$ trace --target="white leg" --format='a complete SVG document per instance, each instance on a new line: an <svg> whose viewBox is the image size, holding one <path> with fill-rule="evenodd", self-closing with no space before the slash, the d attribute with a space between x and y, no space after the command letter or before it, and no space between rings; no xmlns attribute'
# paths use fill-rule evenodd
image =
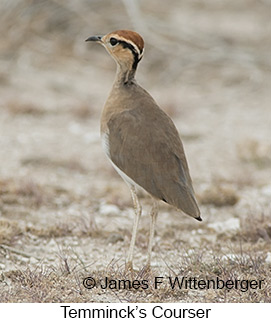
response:
<svg viewBox="0 0 271 323"><path fill-rule="evenodd" d="M148 255L148 264L150 267L151 259L151 255L153 243L154 234L156 221L157 216L158 212L158 202L155 200L153 200L153 204L150 215L150 231L149 238Z"/></svg>
<svg viewBox="0 0 271 323"><path fill-rule="evenodd" d="M134 186L130 186L131 193L134 207L135 213L133 228L131 241L129 250L128 254L127 263L127 267L131 269L133 268L133 258L134 248L136 239L137 229L138 231L138 226L142 211L142 208L139 202L138 198L136 194L135 188Z"/></svg>

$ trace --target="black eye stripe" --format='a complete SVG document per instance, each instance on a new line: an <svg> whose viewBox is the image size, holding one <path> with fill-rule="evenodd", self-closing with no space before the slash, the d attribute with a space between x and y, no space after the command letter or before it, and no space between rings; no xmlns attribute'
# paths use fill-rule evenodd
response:
<svg viewBox="0 0 271 323"><path fill-rule="evenodd" d="M142 57L139 58L139 56L138 52L134 46L130 43L127 42L123 40L119 40L113 37L111 37L110 39L110 43L113 47L114 46L118 43L122 45L123 48L128 48L132 53L134 57L133 69L136 69L137 66L139 61L140 61ZM143 50L140 50L140 54L142 54Z"/></svg>
<svg viewBox="0 0 271 323"><path fill-rule="evenodd" d="M134 57L133 69L136 69L137 66L139 61L140 61L138 53L133 45L124 41L119 41L120 44L122 44L123 48L129 48L131 51Z"/></svg>
<svg viewBox="0 0 271 323"><path fill-rule="evenodd" d="M134 53L138 55L138 52L132 44L122 40L119 40L119 43L122 44L123 48L128 48Z"/></svg>
<svg viewBox="0 0 271 323"><path fill-rule="evenodd" d="M110 44L113 46L115 46L117 43L122 44L123 48L128 48L134 53L138 54L138 53L135 48L132 44L127 42L123 40L119 40L113 37L111 37L110 40ZM143 51L144 50L140 50L140 55Z"/></svg>

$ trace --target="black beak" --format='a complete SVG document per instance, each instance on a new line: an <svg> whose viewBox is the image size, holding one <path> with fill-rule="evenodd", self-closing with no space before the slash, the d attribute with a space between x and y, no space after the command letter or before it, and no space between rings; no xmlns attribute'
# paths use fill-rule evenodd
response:
<svg viewBox="0 0 271 323"><path fill-rule="evenodd" d="M100 42L102 41L102 37L104 36L92 36L88 38L84 41L88 42L86 41Z"/></svg>

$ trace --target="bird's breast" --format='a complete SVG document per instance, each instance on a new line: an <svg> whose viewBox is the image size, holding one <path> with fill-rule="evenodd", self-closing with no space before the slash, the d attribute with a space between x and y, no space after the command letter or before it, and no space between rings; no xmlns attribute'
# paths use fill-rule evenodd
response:
<svg viewBox="0 0 271 323"><path fill-rule="evenodd" d="M113 162L111 158L110 151L110 149L109 132L101 132L102 146L104 151L110 162L114 168L122 178L127 184L129 186L133 186L137 188L142 188L127 175L116 165Z"/></svg>

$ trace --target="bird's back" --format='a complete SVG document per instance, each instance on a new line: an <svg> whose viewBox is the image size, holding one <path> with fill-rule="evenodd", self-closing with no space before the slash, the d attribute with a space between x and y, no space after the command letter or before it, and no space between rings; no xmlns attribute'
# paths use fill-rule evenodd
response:
<svg viewBox="0 0 271 323"><path fill-rule="evenodd" d="M101 131L106 142L109 157L116 166L130 178L154 197L162 200L180 209L192 217L200 219L200 212L195 197L187 163L182 143L177 130L174 124L168 115L160 108L149 94L137 84L133 83L128 86L113 87L110 95L104 108L101 121Z"/></svg>

